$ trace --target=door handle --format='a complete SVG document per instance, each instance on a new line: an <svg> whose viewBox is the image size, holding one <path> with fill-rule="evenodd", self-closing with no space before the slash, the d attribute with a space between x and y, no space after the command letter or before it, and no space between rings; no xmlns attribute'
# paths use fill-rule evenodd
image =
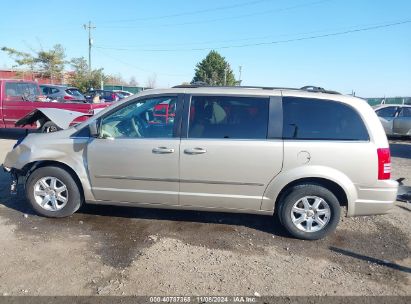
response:
<svg viewBox="0 0 411 304"><path fill-rule="evenodd" d="M184 153L193 155L196 154L203 154L207 152L206 150L202 148L197 147L195 148L189 148L184 150Z"/></svg>
<svg viewBox="0 0 411 304"><path fill-rule="evenodd" d="M174 153L174 149L172 149L165 147L156 147L158 148L153 148L152 151L153 153L158 154L167 154Z"/></svg>

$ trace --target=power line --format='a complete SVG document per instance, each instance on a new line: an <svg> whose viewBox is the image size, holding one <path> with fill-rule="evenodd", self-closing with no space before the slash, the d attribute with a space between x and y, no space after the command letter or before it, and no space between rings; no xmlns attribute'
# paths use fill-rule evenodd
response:
<svg viewBox="0 0 411 304"><path fill-rule="evenodd" d="M384 25L387 23L378 22L380 23L366 24L358 25L346 27L342 27L325 29L295 33L280 34L274 35L269 35L249 37L236 39L206 41L198 42L174 43L161 44L131 45L117 46L117 48L123 50L144 48L159 47L164 47L164 45L171 46L184 46L203 45L207 45L220 43L224 43L245 41L256 40L269 39L277 37L297 36L325 32L334 31L338 31L352 29L360 27L366 27L380 25ZM99 45L100 49L101 48L111 49L113 47L103 45ZM114 41L113 44L117 44Z"/></svg>
<svg viewBox="0 0 411 304"><path fill-rule="evenodd" d="M148 17L135 18L133 19L117 20L105 21L107 23L121 23L125 22L142 21L156 20L170 18L179 17L189 15L199 14L217 11L222 10L227 10L241 7L254 5L257 4L264 2L271 1L269 0L253 0L255 1L250 1L236 4L217 7L193 11L178 13L158 16Z"/></svg>
<svg viewBox="0 0 411 304"><path fill-rule="evenodd" d="M100 50L98 50L99 53L108 58L112 59L129 67L148 73L154 73L158 75L169 76L176 76L180 77L181 76L186 77L189 75L187 74L175 74L163 73L159 73L149 70L136 66L135 65L118 58L108 54ZM95 48L97 48L96 46Z"/></svg>
<svg viewBox="0 0 411 304"><path fill-rule="evenodd" d="M254 16L270 14L276 12L280 12L292 10L315 5L327 2L334 1L336 0L321 0L312 2L295 5L287 7L271 9L272 10L266 10L258 12L245 14L241 15L236 15L229 17L225 17L212 19L192 21L186 22L176 23L162 24L158 24L150 25L150 27L165 27L180 26L200 24L216 22L236 19L240 19ZM102 26L102 28L111 29L131 29L142 28L145 26L141 25L128 26L124 25L125 26Z"/></svg>
<svg viewBox="0 0 411 304"><path fill-rule="evenodd" d="M411 23L411 20L402 21L372 26L349 30L342 31L325 34L308 36L304 37L274 41L254 43L234 45L229 45L217 47L197 48L171 49L141 49L119 48L113 48L109 47L95 46L95 48L112 50L127 51L152 52L176 52L195 51L214 50L235 48L239 48L259 46L287 43L308 40L316 39L321 38L344 35L354 33L374 30L396 26Z"/></svg>

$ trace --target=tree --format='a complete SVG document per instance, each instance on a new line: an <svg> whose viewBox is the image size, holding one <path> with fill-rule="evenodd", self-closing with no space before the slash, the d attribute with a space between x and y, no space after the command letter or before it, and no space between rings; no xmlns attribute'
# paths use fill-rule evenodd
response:
<svg viewBox="0 0 411 304"><path fill-rule="evenodd" d="M95 69L90 72L89 73L87 61L83 56L78 58L74 58L70 61L70 65L73 70L70 74L69 80L69 84L72 86L77 87L80 91L85 92L92 88L96 89L101 87L101 81L106 81L106 77L103 72L103 69Z"/></svg>
<svg viewBox="0 0 411 304"><path fill-rule="evenodd" d="M37 57L35 60L38 66L40 71L44 73L44 75L51 78L52 84L55 78L61 80L63 75L64 68L66 63L65 59L66 55L65 54L65 50L62 45L56 43L51 50L47 51L42 50L37 53Z"/></svg>
<svg viewBox="0 0 411 304"><path fill-rule="evenodd" d="M107 75L106 78L106 82L113 85L119 85L123 86L128 84L127 83L120 74L116 74L118 75Z"/></svg>
<svg viewBox="0 0 411 304"><path fill-rule="evenodd" d="M130 79L128 84L131 86L138 86L139 84L135 77L136 76L132 76Z"/></svg>
<svg viewBox="0 0 411 304"><path fill-rule="evenodd" d="M222 86L226 85L231 86L236 84L235 76L228 62L218 52L214 51L210 51L206 58L197 64L195 70L195 75L191 83L199 82L203 82L209 85Z"/></svg>
<svg viewBox="0 0 411 304"><path fill-rule="evenodd" d="M146 83L146 87L149 88L155 88L157 83L157 76L154 72L152 75L147 78Z"/></svg>
<svg viewBox="0 0 411 304"><path fill-rule="evenodd" d="M53 48L47 51L43 50L38 51L34 51L34 54L19 51L15 49L7 47L2 47L1 50L7 53L10 57L14 59L18 66L24 68L28 68L32 72L41 72L45 76L50 78L52 83L56 79L62 80L62 78L65 65L65 51L61 44L55 44Z"/></svg>
<svg viewBox="0 0 411 304"><path fill-rule="evenodd" d="M18 51L12 48L6 47L2 47L1 50L5 52L12 58L13 58L17 65L23 67L27 67L29 71L33 72L34 70L35 64L35 60L34 56L28 53Z"/></svg>

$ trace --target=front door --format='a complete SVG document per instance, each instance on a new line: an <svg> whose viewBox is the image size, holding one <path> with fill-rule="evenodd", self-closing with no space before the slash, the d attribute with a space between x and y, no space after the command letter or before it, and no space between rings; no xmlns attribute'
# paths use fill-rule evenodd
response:
<svg viewBox="0 0 411 304"><path fill-rule="evenodd" d="M253 210L260 210L264 192L269 182L281 171L283 154L283 143L281 139L267 140L270 103L270 97L203 96L192 96L190 102L186 102L186 114L189 118L184 127L185 138L182 138L180 148L180 205L210 208Z"/></svg>
<svg viewBox="0 0 411 304"><path fill-rule="evenodd" d="M394 120L393 125L393 134L404 135L410 135L411 127L411 107L402 107L398 115Z"/></svg>
<svg viewBox="0 0 411 304"><path fill-rule="evenodd" d="M157 104L168 104L178 110L180 103L178 96L151 96L147 98L134 100L121 107L110 112L101 118L99 138L92 139L88 146L87 153L87 163L93 192L97 200L104 201L149 204L178 205L179 175L179 147L180 141L178 133L178 124L175 119L160 121L152 114Z"/></svg>

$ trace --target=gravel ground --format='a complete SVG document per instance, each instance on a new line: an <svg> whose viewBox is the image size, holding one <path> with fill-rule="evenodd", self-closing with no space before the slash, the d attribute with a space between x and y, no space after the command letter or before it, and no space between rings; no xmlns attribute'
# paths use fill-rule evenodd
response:
<svg viewBox="0 0 411 304"><path fill-rule="evenodd" d="M225 295L253 295L257 292L261 295L411 295L411 245L410 204L397 202L392 213L384 216L349 218L342 218L336 232L325 240L312 242L291 239L271 217L262 216L161 210L103 206L85 206L77 213L69 218L61 219L50 219L36 216L28 206L23 196L11 197L8 190L9 180L5 172L0 175L0 295ZM408 178L405 182L411 185L411 145L403 141L396 141L391 144L393 159L393 176ZM0 138L0 163L20 133L2 132Z"/></svg>

